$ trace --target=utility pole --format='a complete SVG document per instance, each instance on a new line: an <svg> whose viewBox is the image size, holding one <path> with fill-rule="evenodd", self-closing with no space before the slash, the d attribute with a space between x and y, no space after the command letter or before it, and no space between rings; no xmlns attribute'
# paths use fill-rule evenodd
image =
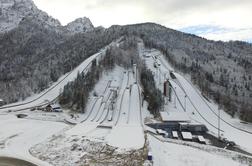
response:
<svg viewBox="0 0 252 166"><path fill-rule="evenodd" d="M184 106L186 112L186 99L187 95L185 95L184 98Z"/></svg>
<svg viewBox="0 0 252 166"><path fill-rule="evenodd" d="M176 95L175 96L176 92L174 92L175 100L174 98L175 107L176 109L176 100L177 96ZM175 89L176 91L176 86Z"/></svg>
<svg viewBox="0 0 252 166"><path fill-rule="evenodd" d="M218 137L220 141L220 109L218 109Z"/></svg>

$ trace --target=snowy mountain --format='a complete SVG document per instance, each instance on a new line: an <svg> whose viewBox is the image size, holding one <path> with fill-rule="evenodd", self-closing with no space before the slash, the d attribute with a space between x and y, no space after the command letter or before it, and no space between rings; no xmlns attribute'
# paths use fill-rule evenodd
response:
<svg viewBox="0 0 252 166"><path fill-rule="evenodd" d="M21 20L26 17L34 17L46 26L49 27L56 27L61 26L59 21L51 17L46 13L38 9L33 2L34 1L28 0L1 0L0 3L0 33L3 33L11 30L17 27Z"/></svg>
<svg viewBox="0 0 252 166"><path fill-rule="evenodd" d="M34 19L37 23L46 28L57 31L58 33L62 33L70 35L77 33L80 33L89 31L94 30L94 27L91 21L87 17L79 18L77 19L65 26L62 26L58 20L53 18L46 13L38 9L32 0L3 0L1 1L0 2L0 33L4 33L18 27L19 23L24 19L27 18Z"/></svg>
<svg viewBox="0 0 252 166"><path fill-rule="evenodd" d="M89 31L94 30L94 27L92 23L89 18L85 17L81 18L79 18L75 20L72 22L71 22L65 26L66 29L71 32L74 33L88 32Z"/></svg>
<svg viewBox="0 0 252 166"><path fill-rule="evenodd" d="M230 114L234 115L238 112L245 112L242 116L246 120L250 111L252 94L251 91L252 84L251 80L252 56L251 58L252 48L251 44L240 42L216 42L207 40L193 35L187 34L167 28L157 24L149 23L121 26L112 26L107 29L99 28L73 36L65 35L68 33L60 33L51 27L42 26L39 22L32 18L27 18L22 21L18 27L0 37L0 86L0 97L6 101L11 102L26 98L31 94L42 90L47 87L50 83L55 81L62 75L69 71L76 66L86 58L111 42L125 35L132 36L138 36L143 39L146 46L152 48L156 48L165 54L170 62L179 70L190 74L194 80L205 94L214 94L212 97L221 105L226 107ZM9 51L10 49L15 51Z"/></svg>
<svg viewBox="0 0 252 166"><path fill-rule="evenodd" d="M137 36L141 38L146 46L152 48L156 48L165 54L170 63L174 65L176 69L191 75L194 82L198 85L205 95L209 95L211 97L222 106L225 106L231 115L235 116L237 112L248 112L251 108L252 88L252 45L244 42L220 42L211 41L192 35L173 30L157 24L149 23L121 26L116 25L106 29L101 27L94 28L90 20L85 17L77 19L65 26L61 26L59 22L44 12L38 9L31 0L2 0L0 14L0 41L0 98L2 98L8 103L23 99L34 93L40 92L58 79L62 75L70 71L85 59L114 40L119 38L124 35L131 36ZM248 114L244 113L243 119L247 120Z"/></svg>

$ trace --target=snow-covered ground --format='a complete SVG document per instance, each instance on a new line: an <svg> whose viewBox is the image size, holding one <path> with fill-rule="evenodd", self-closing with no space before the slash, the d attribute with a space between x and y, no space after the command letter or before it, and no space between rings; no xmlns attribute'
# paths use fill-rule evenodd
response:
<svg viewBox="0 0 252 166"><path fill-rule="evenodd" d="M43 121L31 120L21 119L17 119L15 115L0 115L0 125L2 126L0 129L0 156L13 157L29 161L33 163L38 165L45 166L49 165L49 164L38 159L29 154L29 149L33 146L45 140L50 137L54 134L58 133L64 129L67 125L62 123Z"/></svg>
<svg viewBox="0 0 252 166"><path fill-rule="evenodd" d="M104 71L103 75L90 95L84 114L76 114L72 117L63 113L43 113L38 111L32 112L26 110L21 112L30 115L25 119L17 119L14 113L7 113L8 108L0 110L4 110L0 115L0 125L5 127L0 128L0 156L8 156L23 159L39 165L67 165L89 165L96 164L111 165L111 163L118 165L142 165L146 157L146 149L144 129L149 128L142 123L145 122L156 122L147 110L147 104L144 100L142 104L141 88L136 79L135 73L131 70L126 70L117 66L111 71ZM235 161L231 152L227 152L221 153L211 149L211 146L207 145L201 149L186 145L180 142L165 141L156 138L149 134L148 135L149 148L153 155L154 165L160 166L165 165L214 165L242 165L242 162ZM186 112L192 121L200 122L206 125L212 134L216 135L217 117L215 114L218 110L217 105L204 99L195 87L181 75L175 72L177 79L170 81L178 96L177 100L174 91L172 94L172 100L163 108L166 112L179 111L183 112L186 106ZM98 58L104 53L100 52L89 58L71 72L61 78L47 90L24 101L17 104L12 104L12 110L16 110L26 108L40 104L47 100L52 101L57 97L61 90L67 82L74 80L78 72L84 70L94 58ZM151 69L155 75L156 85L163 92L163 83L165 79L170 78L169 73L173 69L164 58L159 51L153 49L148 51L143 48L139 50L141 57L145 59L147 67ZM252 147L250 135L233 128L226 124L221 122L222 135L230 140L234 141L244 149L250 152ZM233 125L246 130L250 130L252 126L240 124L238 119L233 119L228 115L224 111L220 110L223 119ZM70 126L62 122L69 122L76 125ZM214 114L206 104L206 102L215 112ZM160 67L154 68L154 61ZM144 58L143 53L148 56ZM52 122L53 121L63 121L61 122ZM185 100L185 92L187 96ZM199 110L199 114L195 109ZM178 100L182 101L180 104Z"/></svg>
<svg viewBox="0 0 252 166"><path fill-rule="evenodd" d="M230 157L227 157L216 152L209 152L188 146L166 142L163 142L153 136L148 134L148 137L149 145L151 148L150 150L153 156L153 160L154 166L166 166L171 164L174 166L221 166L225 165L232 166L239 166L244 165L239 162L235 161Z"/></svg>
<svg viewBox="0 0 252 166"><path fill-rule="evenodd" d="M143 163L146 153L146 149L133 150L129 150L119 151L117 147L110 146L104 142L100 142L96 140L91 140L86 137L77 136L67 137L63 134L57 137L49 139L43 143L39 144L31 149L31 153L35 156L42 158L47 161L56 166L75 166L92 165L117 166L134 165L139 166L143 165ZM63 151L64 153L60 152Z"/></svg>

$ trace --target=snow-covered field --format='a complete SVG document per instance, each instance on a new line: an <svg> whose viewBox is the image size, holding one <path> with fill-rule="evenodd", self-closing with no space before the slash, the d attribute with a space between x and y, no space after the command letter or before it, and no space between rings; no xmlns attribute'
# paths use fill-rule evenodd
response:
<svg viewBox="0 0 252 166"><path fill-rule="evenodd" d="M231 166L235 166L248 165L246 164L242 164L241 162L235 161L230 157L224 156L217 152L209 152L188 146L181 145L168 142L163 142L153 136L148 134L148 137L149 145L151 148L151 152L153 156L153 158L154 166L166 166L171 164L171 162L173 166L221 166L226 165Z"/></svg>
<svg viewBox="0 0 252 166"><path fill-rule="evenodd" d="M61 132L68 125L62 123L54 122L43 121L31 120L21 119L17 119L15 115L0 115L0 125L2 126L0 129L0 156L13 157L18 158L29 161L38 165L48 165L47 163L37 159L30 155L29 150L31 147L45 140L50 137L54 134Z"/></svg>

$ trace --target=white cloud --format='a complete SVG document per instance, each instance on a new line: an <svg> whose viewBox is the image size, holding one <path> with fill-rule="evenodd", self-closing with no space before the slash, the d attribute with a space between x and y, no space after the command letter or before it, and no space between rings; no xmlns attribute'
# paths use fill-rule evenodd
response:
<svg viewBox="0 0 252 166"><path fill-rule="evenodd" d="M248 29L252 28L252 22L250 17L252 16L252 0L175 0L102 0L34 0L36 5L41 9L47 12L54 17L60 20L64 25L76 18L85 16L90 18L94 25L97 26L101 25L107 27L111 25L117 24L121 25L144 22L155 22L175 29L179 29L191 26L204 25L208 25L222 27L229 29ZM213 39L239 39L252 38L251 31L235 32L226 33L226 37L221 37L220 34L209 34L204 36ZM237 35L231 35L230 33L233 33Z"/></svg>
<svg viewBox="0 0 252 166"><path fill-rule="evenodd" d="M251 42L252 36L252 29L233 29L226 31L222 32L222 31L217 32L207 33L201 35L199 35L208 39L217 40L229 41L230 40L240 40L244 41Z"/></svg>

